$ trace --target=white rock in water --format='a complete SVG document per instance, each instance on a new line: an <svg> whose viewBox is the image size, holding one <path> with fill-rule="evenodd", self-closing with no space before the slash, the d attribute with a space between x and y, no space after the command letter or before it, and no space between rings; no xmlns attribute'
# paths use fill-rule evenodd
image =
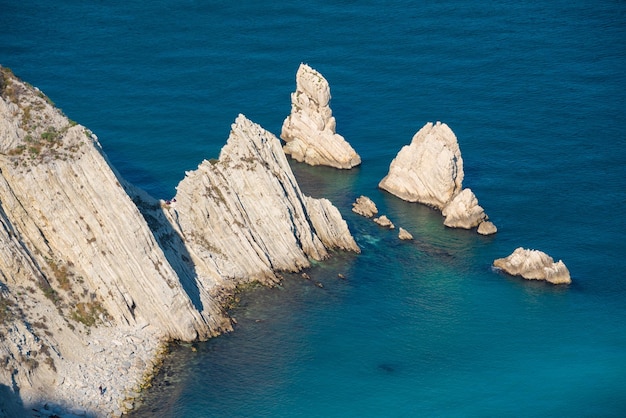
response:
<svg viewBox="0 0 626 418"><path fill-rule="evenodd" d="M434 124L429 122L415 134L410 144L402 148L390 165L389 172L379 183L379 187L407 201L425 204L441 210L445 218L444 225L451 227L469 229L481 226L488 219L482 207L478 205L478 200L470 189L463 189L462 184L464 176L463 161L456 136L445 123L438 122ZM497 231L494 224L490 223L480 229L480 234L491 234Z"/></svg>
<svg viewBox="0 0 626 418"><path fill-rule="evenodd" d="M461 191L464 174L463 167L463 161L456 137L450 128L444 123L438 122L434 124L429 122L415 134L410 144L402 148L392 162L387 175L379 182L379 187L407 201L423 203L441 210L457 194Z"/></svg>
<svg viewBox="0 0 626 418"><path fill-rule="evenodd" d="M404 228L400 227L399 229L399 233L398 235L399 239L404 240L413 240L413 236L407 231Z"/></svg>
<svg viewBox="0 0 626 418"><path fill-rule="evenodd" d="M287 143L283 148L285 153L292 156L295 160L312 165L324 165L342 169L349 169L362 163L360 157L345 139L340 135L336 133L336 122L329 105L331 96L328 82L320 73L305 64L301 64L296 75L296 91L291 94L292 105L290 114L285 120L282 127L281 138Z"/></svg>
<svg viewBox="0 0 626 418"><path fill-rule="evenodd" d="M519 246L512 254L505 258L496 259L493 263L494 267L501 269L509 274L522 277L531 280L543 280L555 284L571 284L571 279L569 271L562 261L554 262L553 258L542 252L537 250L525 249Z"/></svg>
<svg viewBox="0 0 626 418"><path fill-rule="evenodd" d="M496 233L497 231L497 227L490 221L485 221L481 222L477 229L477 232L482 235L491 235Z"/></svg>
<svg viewBox="0 0 626 418"><path fill-rule="evenodd" d="M383 227L386 227L390 229L394 229L395 228L394 224L390 221L386 215L380 215L382 216L373 219L374 222Z"/></svg>
<svg viewBox="0 0 626 418"><path fill-rule="evenodd" d="M370 218L377 214L378 210L375 203L367 196L359 196L356 200L352 205L353 206L352 211L360 215L365 217Z"/></svg>

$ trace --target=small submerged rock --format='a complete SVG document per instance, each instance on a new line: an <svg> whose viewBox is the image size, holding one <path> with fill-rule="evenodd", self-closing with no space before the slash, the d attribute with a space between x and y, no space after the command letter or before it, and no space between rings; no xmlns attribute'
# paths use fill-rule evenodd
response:
<svg viewBox="0 0 626 418"><path fill-rule="evenodd" d="M493 263L493 266L511 275L520 276L529 280L544 280L553 284L571 284L570 272L562 261L554 262L553 258L542 252L537 250L525 249L519 246L512 254L505 258L496 259Z"/></svg>

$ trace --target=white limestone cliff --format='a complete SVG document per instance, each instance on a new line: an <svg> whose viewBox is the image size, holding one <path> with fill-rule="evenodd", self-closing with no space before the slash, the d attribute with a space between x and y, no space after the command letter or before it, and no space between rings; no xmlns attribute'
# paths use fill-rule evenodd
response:
<svg viewBox="0 0 626 418"><path fill-rule="evenodd" d="M406 201L426 204L442 211L445 218L444 224L450 227L470 229L479 226L488 219L473 193L470 189L463 189L462 183L464 178L463 161L456 136L446 123L438 122L434 124L429 122L415 134L410 144L402 148L391 163L388 174L380 181L379 187ZM495 233L495 228L481 228L481 234Z"/></svg>
<svg viewBox="0 0 626 418"><path fill-rule="evenodd" d="M309 258L321 260L328 256L327 248L337 248L355 251L359 250L338 211L326 200L308 198L302 194L281 148L279 138L240 115L232 126L229 138L217 161L203 161L195 171L188 172L177 187L176 202L166 210L167 216L188 245L189 252L198 270L211 276L241 279L251 277L261 280L275 280L274 271L297 271L310 265Z"/></svg>
<svg viewBox="0 0 626 418"><path fill-rule="evenodd" d="M537 250L525 249L519 246L512 254L505 258L496 259L493 263L493 266L504 271L510 275L519 276L529 280L544 280L553 284L571 284L570 272L562 261L554 262L553 258L543 252Z"/></svg>
<svg viewBox="0 0 626 418"><path fill-rule="evenodd" d="M331 96L328 82L320 73L305 64L300 64L296 76L296 91L291 94L291 113L285 120L282 127L281 137L286 143L283 148L285 153L292 156L295 160L312 165L324 165L342 169L349 169L362 163L360 157L345 139L340 135L336 133L336 122L329 105Z"/></svg>
<svg viewBox="0 0 626 418"><path fill-rule="evenodd" d="M0 67L0 357L0 415L20 415L19 407L28 408L48 403L54 413L77 411L94 416L116 416L133 405L123 400L136 395L136 387L152 368L159 348L166 339L201 340L233 328L223 309L224 300L236 285L254 280L273 282L279 270L293 271L309 265L311 259L324 259L332 248L359 251L338 210L328 200L308 198L301 193L277 138L240 115L217 163L205 161L179 184L176 202L169 204L156 200L126 182L111 167L96 138L88 129L67 119L40 91L14 77L8 69Z"/></svg>

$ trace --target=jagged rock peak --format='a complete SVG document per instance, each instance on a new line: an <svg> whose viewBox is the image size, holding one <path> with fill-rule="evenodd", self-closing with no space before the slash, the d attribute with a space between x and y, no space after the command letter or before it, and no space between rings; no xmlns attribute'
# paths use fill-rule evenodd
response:
<svg viewBox="0 0 626 418"><path fill-rule="evenodd" d="M386 227L390 229L395 229L395 226L389 218L385 215L381 215L380 217L377 217L373 219L374 222L383 227Z"/></svg>
<svg viewBox="0 0 626 418"><path fill-rule="evenodd" d="M544 280L553 284L571 284L570 272L562 261L554 262L553 258L541 251L537 250L525 249L519 246L512 254L505 258L496 259L493 263L493 266L504 271L509 274L522 277L529 280Z"/></svg>
<svg viewBox="0 0 626 418"><path fill-rule="evenodd" d="M463 161L456 136L446 123L438 122L434 124L430 121L415 134L410 144L403 147L391 163L388 174L380 181L379 187L406 201L422 203L441 210L445 218L444 225L451 227L470 229L482 225L488 218L471 189L464 189L462 184L464 176ZM483 234L495 233L496 228L490 223L480 229Z"/></svg>
<svg viewBox="0 0 626 418"><path fill-rule="evenodd" d="M285 153L292 156L295 160L312 165L324 165L342 169L349 169L362 163L360 157L343 136L336 133L336 122L329 105L331 96L328 82L320 73L303 62L299 67L296 76L296 91L291 94L291 113L285 120L282 127L281 137L286 143L283 148Z"/></svg>
<svg viewBox="0 0 626 418"><path fill-rule="evenodd" d="M186 240L191 257L200 270L212 277L215 273L222 277L242 279L275 280L274 271L297 271L310 265L309 258L320 260L328 256L327 248L338 248L359 252L358 248L338 210L328 200L308 198L301 192L277 137L240 114L231 128L230 135L217 160L205 161L194 171L188 172L177 188L176 203L169 214Z"/></svg>

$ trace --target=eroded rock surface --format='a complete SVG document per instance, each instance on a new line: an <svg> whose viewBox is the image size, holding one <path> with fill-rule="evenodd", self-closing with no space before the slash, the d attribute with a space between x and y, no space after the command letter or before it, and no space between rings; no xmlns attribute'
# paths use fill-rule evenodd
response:
<svg viewBox="0 0 626 418"><path fill-rule="evenodd" d="M479 226L488 219L473 193L470 189L463 189L462 183L464 178L463 161L457 139L452 130L444 123L438 122L434 124L429 122L415 134L410 144L402 148L391 163L388 174L380 181L379 187L407 201L425 204L441 210L445 218L444 225L451 227L470 229ZM485 228L480 229L484 233L495 233L495 228Z"/></svg>
<svg viewBox="0 0 626 418"><path fill-rule="evenodd" d="M278 138L240 114L232 126L229 138L217 161L203 161L195 171L187 172L184 180L177 186L176 203L166 210L166 214L186 242L197 270L210 277L244 278L249 277L274 280L274 271L297 271L310 265L309 258L320 260L328 256L327 247L359 251L340 213L328 200L307 198L300 190L282 150Z"/></svg>
<svg viewBox="0 0 626 418"><path fill-rule="evenodd" d="M407 201L423 203L441 210L457 194L461 191L464 174L463 167L463 161L456 137L450 128L444 123L438 122L434 124L429 122L415 134L410 144L402 148L390 165L389 173L379 182L379 187Z"/></svg>
<svg viewBox="0 0 626 418"><path fill-rule="evenodd" d="M0 414L14 414L20 404L28 409L46 404L56 416L74 410L93 416L118 416L128 405L121 402L137 395L137 386L151 370L157 352L167 338L188 341L207 338L233 328L223 309L223 301L238 284L254 280L275 282L277 270L297 270L310 264L309 259L324 259L331 248L359 251L337 209L328 200L308 198L301 193L277 138L240 115L218 161L206 161L181 181L175 201L159 201L124 181L111 167L96 138L88 129L68 119L38 90L14 77L8 69L0 67L0 322L1 394L5 403L0 402Z"/></svg>
<svg viewBox="0 0 626 418"><path fill-rule="evenodd" d="M365 196L359 196L356 200L352 205L353 206L352 211L360 215L365 217L370 218L379 213L376 205L369 197Z"/></svg>
<svg viewBox="0 0 626 418"><path fill-rule="evenodd" d="M501 269L510 275L519 276L529 280L544 280L553 284L571 284L571 279L569 271L562 261L554 262L553 258L543 252L537 250L525 249L519 246L512 254L505 258L496 259L493 263L494 267Z"/></svg>
<svg viewBox="0 0 626 418"><path fill-rule="evenodd" d="M285 153L292 156L295 160L312 165L324 165L342 169L349 169L362 163L360 157L345 139L340 135L336 133L336 122L329 105L331 96L328 82L320 73L305 64L301 64L296 75L296 91L291 94L292 105L290 114L283 123L281 137L287 143L283 148Z"/></svg>

